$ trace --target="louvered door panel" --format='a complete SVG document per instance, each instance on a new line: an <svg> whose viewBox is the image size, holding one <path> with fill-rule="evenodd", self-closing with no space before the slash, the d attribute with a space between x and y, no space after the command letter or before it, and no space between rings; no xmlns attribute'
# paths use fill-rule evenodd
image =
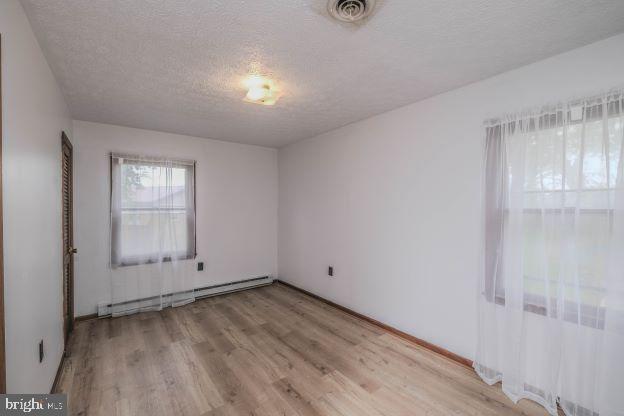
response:
<svg viewBox="0 0 624 416"><path fill-rule="evenodd" d="M73 257L75 250L73 246L73 153L72 146L64 132L62 135L62 232L63 254L63 310L65 341L66 341L73 328L73 272L74 266Z"/></svg>

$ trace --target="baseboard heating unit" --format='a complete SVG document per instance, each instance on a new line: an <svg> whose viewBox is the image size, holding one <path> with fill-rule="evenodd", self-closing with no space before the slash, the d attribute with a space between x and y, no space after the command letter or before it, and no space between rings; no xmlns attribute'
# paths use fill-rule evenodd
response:
<svg viewBox="0 0 624 416"><path fill-rule="evenodd" d="M271 276L263 276L237 281L202 287L194 289L195 300L223 294L245 290L272 284L274 280ZM122 310L121 314L129 314L135 312L139 309L149 309L151 302L155 307L161 303L161 296L154 296L150 297L130 300L114 304L118 312ZM113 304L107 303L99 303L97 317L105 317L111 315ZM174 294L170 293L162 296L162 304L169 305Z"/></svg>

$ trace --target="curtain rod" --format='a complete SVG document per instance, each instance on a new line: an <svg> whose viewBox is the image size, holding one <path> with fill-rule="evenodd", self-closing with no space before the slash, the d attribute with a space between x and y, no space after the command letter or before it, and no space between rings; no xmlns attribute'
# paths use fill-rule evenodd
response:
<svg viewBox="0 0 624 416"><path fill-rule="evenodd" d="M157 162L168 162L176 164L193 165L197 162L195 160L191 160L170 158L159 156L141 155L121 153L111 152L109 157L121 159L126 159L134 161Z"/></svg>
<svg viewBox="0 0 624 416"><path fill-rule="evenodd" d="M489 127L498 125L518 119L544 116L559 111L573 107L583 106L588 104L592 105L600 105L612 102L620 102L624 106L624 87L620 88L613 88L605 92L581 98L575 98L565 101L559 101L555 103L548 104L538 107L527 108L525 110L513 113L508 113L498 117L488 118L483 122L484 126ZM605 99L602 103L594 102Z"/></svg>

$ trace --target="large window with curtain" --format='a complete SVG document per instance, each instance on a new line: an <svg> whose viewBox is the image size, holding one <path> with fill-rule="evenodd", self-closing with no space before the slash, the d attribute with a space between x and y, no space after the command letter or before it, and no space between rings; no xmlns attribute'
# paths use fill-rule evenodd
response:
<svg viewBox="0 0 624 416"><path fill-rule="evenodd" d="M565 319L596 327L604 326L604 308L609 242L612 230L618 167L621 163L623 126L620 117L619 101L612 101L606 106L599 104L561 109L488 127L489 167L490 175L486 178L489 188L489 225L487 246L490 261L499 261L500 269L489 267L486 284L492 300L502 305L505 301L505 280L501 277L503 236L517 234L518 239L507 244L516 244L522 258L521 264L524 308L528 311L544 314L548 311L554 316L559 312ZM504 152L500 147L503 135L506 141ZM520 217L510 219L510 213Z"/></svg>
<svg viewBox="0 0 624 416"><path fill-rule="evenodd" d="M112 154L111 162L111 265L117 267L195 258L195 163L191 161L170 160L128 155Z"/></svg>
<svg viewBox="0 0 624 416"><path fill-rule="evenodd" d="M474 366L481 377L489 383L502 382L504 392L513 400L528 398L542 404L551 414L556 415L558 404L568 416L620 415L624 409L621 382L624 376L624 229L624 96L620 90L611 93L503 117L486 123L484 179L484 225L483 274L479 296L479 321L478 346Z"/></svg>

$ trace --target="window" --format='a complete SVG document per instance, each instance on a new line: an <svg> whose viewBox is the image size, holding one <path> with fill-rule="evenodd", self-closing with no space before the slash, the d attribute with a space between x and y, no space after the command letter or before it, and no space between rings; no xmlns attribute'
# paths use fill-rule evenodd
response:
<svg viewBox="0 0 624 416"><path fill-rule="evenodd" d="M526 178L524 187L525 197L524 218L525 236L524 240L525 260L525 290L527 294L538 295L546 292L545 284L553 285L555 292L560 289L565 291L564 298L578 297L583 305L600 307L604 300L607 257L609 246L617 169L621 152L622 127L617 118L605 121L605 132L602 120L590 121L584 124L553 128L531 134L528 138ZM575 245L575 258L564 259L572 250L565 247L569 244ZM551 247L546 256L540 253L542 241ZM545 273L550 277L548 282L539 277Z"/></svg>
<svg viewBox="0 0 624 416"><path fill-rule="evenodd" d="M194 186L195 162L155 159L113 154L111 158L111 266L116 267L176 260L195 258L195 191Z"/></svg>
<svg viewBox="0 0 624 416"><path fill-rule="evenodd" d="M607 265L613 226L613 213L618 169L621 170L624 128L620 110L620 100L549 112L492 126L487 129L486 173L485 184L486 190L485 297L502 305L506 302L506 286L513 285L512 294L521 286L523 309L554 317L561 315L566 320L596 327L604 325L604 307L606 295Z"/></svg>

